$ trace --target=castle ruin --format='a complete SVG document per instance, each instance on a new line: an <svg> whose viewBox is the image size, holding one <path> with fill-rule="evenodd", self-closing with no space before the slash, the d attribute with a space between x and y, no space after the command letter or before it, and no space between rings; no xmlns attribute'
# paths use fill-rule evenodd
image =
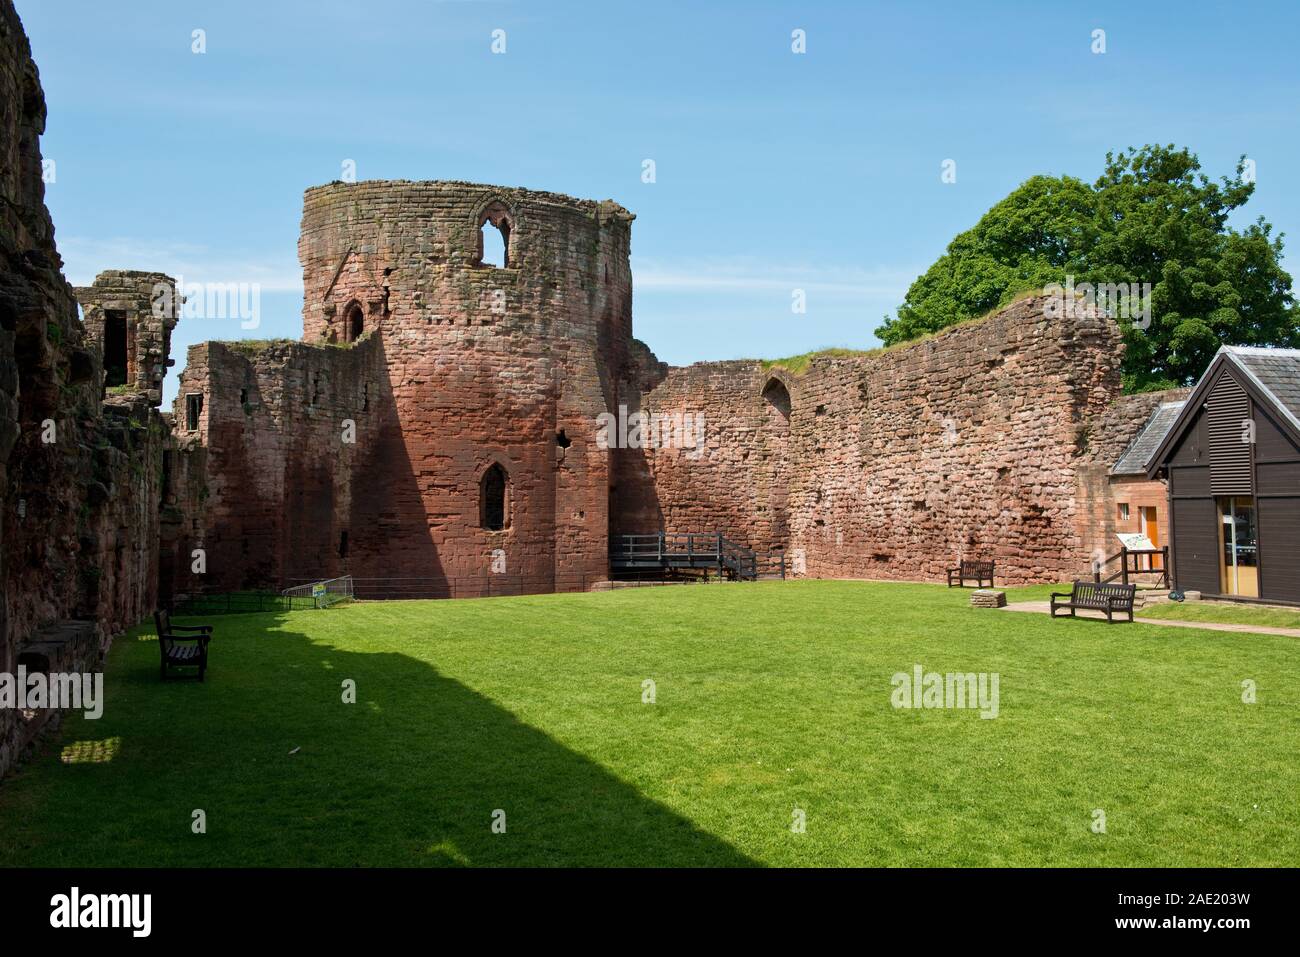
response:
<svg viewBox="0 0 1300 957"><path fill-rule="evenodd" d="M111 270L77 291L65 280L44 198L39 141L46 113L37 71L10 0L0 6L0 488L4 491L0 532L0 670L93 668L110 640L180 594L267 589L348 574L360 581L417 583L386 594L490 595L498 579L523 592L593 589L609 578L610 537L630 533L718 532L762 554L781 550L792 574L938 581L959 557L994 556L1000 584L1057 581L1084 573L1095 549L1110 549L1116 526L1108 470L1161 397L1120 397L1121 332L1113 320L1086 309L1055 318L1035 296L916 344L869 354L816 356L803 371L750 359L668 368L632 335L631 213L617 203L459 182L337 182L306 191L299 251L305 292L301 341L206 342L189 348L172 412L159 410L180 297L172 279L157 273ZM692 443L612 443L601 425L641 412L694 423ZM0 710L0 774L30 744L44 719ZM505 261L485 262L482 231L500 235Z"/></svg>
<svg viewBox="0 0 1300 957"><path fill-rule="evenodd" d="M991 553L1008 583L1056 580L1077 573L1108 533L1107 519L1088 506L1107 484L1084 473L1091 430L1119 395L1120 332L1114 321L1085 309L1052 319L1041 298L1023 299L981 323L957 327L921 343L872 355L816 357L800 375L756 361L713 362L669 369L631 335L630 213L615 203L465 183L364 182L316 187L306 193L300 246L305 292L302 342L211 342L191 347L173 417L187 510L168 578L174 591L262 589L349 574L360 582L402 579L448 596L489 593L496 573L531 591L586 589L609 577L609 537L627 533L717 531L755 551L798 554L797 571L815 576L936 580L960 556ZM625 420L631 412L699 423L697 444L611 442L599 434L601 416ZM481 260L483 229L502 232L507 258L499 269ZM203 578L184 568L194 546L207 553Z"/></svg>

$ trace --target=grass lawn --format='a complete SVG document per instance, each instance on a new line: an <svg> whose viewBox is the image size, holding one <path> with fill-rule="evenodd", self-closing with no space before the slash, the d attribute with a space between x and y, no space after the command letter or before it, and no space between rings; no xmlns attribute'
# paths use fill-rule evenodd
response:
<svg viewBox="0 0 1300 957"><path fill-rule="evenodd" d="M1294 865L1300 858L1300 644L1294 639L1088 621L969 609L965 592L929 585L801 581L640 589L609 593L452 601L357 604L327 610L218 617L207 683L158 683L156 640L143 628L111 650L102 719L70 718L59 742L0 786L0 865L1104 865ZM891 676L919 664L933 671L998 672L1001 713L986 721L974 710L908 710L891 708ZM1242 679L1257 683L1258 704L1242 703ZM207 834L190 832L194 809L206 812ZM356 681L356 704L340 700L344 679ZM645 679L656 682L656 704L641 703ZM506 812L506 834L490 830L495 809ZM795 808L806 812L806 833L790 829ZM1094 808L1105 812L1106 833L1092 832Z"/></svg>
<svg viewBox="0 0 1300 957"><path fill-rule="evenodd" d="M1246 604L1221 604L1198 602L1168 603L1150 605L1135 614L1140 617L1200 622L1224 623L1300 629L1300 609L1294 610L1254 606Z"/></svg>

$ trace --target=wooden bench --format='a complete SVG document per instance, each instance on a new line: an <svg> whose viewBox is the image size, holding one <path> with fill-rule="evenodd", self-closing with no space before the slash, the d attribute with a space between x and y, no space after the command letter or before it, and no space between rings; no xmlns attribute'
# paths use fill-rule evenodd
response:
<svg viewBox="0 0 1300 957"><path fill-rule="evenodd" d="M158 610L154 616L161 654L160 676L164 681L168 676L168 668L197 667L197 679L203 682L207 664L207 650L213 627L209 625L187 626L172 624L168 611Z"/></svg>
<svg viewBox="0 0 1300 957"><path fill-rule="evenodd" d="M993 587L994 564L993 560L962 560L958 567L947 569L948 587L954 587L954 578L956 578L959 586L964 588L966 579L972 579L976 581L978 587ZM983 585L987 579L987 586Z"/></svg>
<svg viewBox="0 0 1300 957"><path fill-rule="evenodd" d="M1076 610L1092 610L1105 612L1108 623L1114 623L1114 612L1127 613L1129 623L1134 620L1133 608L1136 589L1136 584L1099 583L1080 581L1074 581L1071 593L1051 593L1050 616L1057 617L1057 608L1069 608L1070 617L1075 617ZM1069 600L1058 603L1058 597Z"/></svg>

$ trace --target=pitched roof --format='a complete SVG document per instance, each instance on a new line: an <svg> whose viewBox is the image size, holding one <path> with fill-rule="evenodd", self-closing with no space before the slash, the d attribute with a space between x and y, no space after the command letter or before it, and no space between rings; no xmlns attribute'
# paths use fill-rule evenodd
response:
<svg viewBox="0 0 1300 957"><path fill-rule="evenodd" d="M1283 410L1290 415L1293 424L1300 428L1300 349L1277 349L1253 347L1223 347L1222 351L1228 354L1236 365L1255 379L1257 385L1272 396Z"/></svg>
<svg viewBox="0 0 1300 957"><path fill-rule="evenodd" d="M1159 404L1152 412L1147 422L1130 443L1111 470L1111 475L1137 475L1146 473L1148 462L1172 427L1186 400Z"/></svg>
<svg viewBox="0 0 1300 957"><path fill-rule="evenodd" d="M1300 349L1232 346L1222 346L1186 402L1149 457L1146 466L1148 477L1154 477L1180 434L1206 399L1210 386L1225 366L1231 367L1239 384L1243 385L1255 401L1263 403L1277 414L1285 431L1290 431L1293 441L1300 443Z"/></svg>

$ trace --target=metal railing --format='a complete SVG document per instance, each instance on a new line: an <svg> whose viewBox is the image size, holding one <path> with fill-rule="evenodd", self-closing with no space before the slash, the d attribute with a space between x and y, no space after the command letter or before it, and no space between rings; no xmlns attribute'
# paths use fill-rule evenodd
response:
<svg viewBox="0 0 1300 957"><path fill-rule="evenodd" d="M281 592L287 608L293 607L294 602L311 602L310 607L325 608L354 598L354 581L351 575L324 580L320 580L291 586Z"/></svg>
<svg viewBox="0 0 1300 957"><path fill-rule="evenodd" d="M1093 572L1093 583L1109 583L1119 579L1125 584L1129 584L1129 575L1156 574L1160 576L1163 587L1169 587L1168 565L1168 546L1152 549L1130 549L1122 546L1120 551L1106 557L1100 563L1094 563ZM1120 561L1117 571L1103 578L1103 574L1109 565L1116 560ZM1160 561L1156 562L1158 556Z"/></svg>
<svg viewBox="0 0 1300 957"><path fill-rule="evenodd" d="M279 592L252 590L248 591L187 594L177 595L170 603L169 612L177 617L253 613L272 611L277 612L312 606L289 602Z"/></svg>
<svg viewBox="0 0 1300 957"><path fill-rule="evenodd" d="M365 601L443 599L454 598L501 597L562 592L588 592L596 583L608 580L608 575L573 574L523 575L491 574L468 576L350 577L354 599ZM310 579L292 578L296 588L311 584Z"/></svg>
<svg viewBox="0 0 1300 957"><path fill-rule="evenodd" d="M758 557L753 550L728 539L720 532L696 533L658 533L616 535L610 541L610 567L615 572L700 570L706 572L711 569L721 575L748 580L758 578Z"/></svg>

